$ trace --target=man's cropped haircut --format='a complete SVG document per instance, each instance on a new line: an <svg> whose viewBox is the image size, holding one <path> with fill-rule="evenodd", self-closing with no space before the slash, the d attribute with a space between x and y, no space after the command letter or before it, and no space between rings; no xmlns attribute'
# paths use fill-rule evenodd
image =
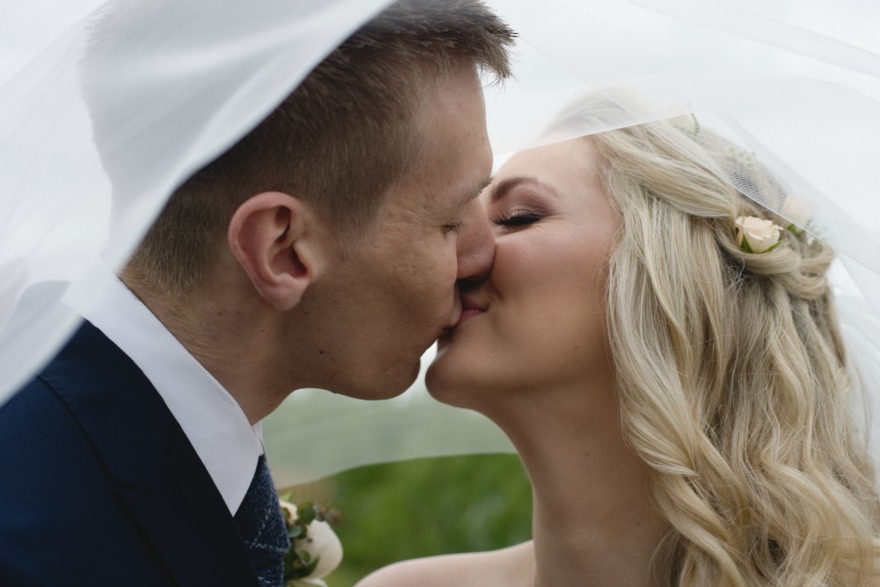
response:
<svg viewBox="0 0 880 587"><path fill-rule="evenodd" d="M285 101L248 135L193 175L177 189L133 257L128 267L143 285L159 291L184 292L202 281L226 232L229 221L236 208L253 195L267 191L287 192L313 204L340 232L340 239L354 238L371 225L384 194L422 158L418 116L421 99L436 87L437 79L454 68L471 65L500 81L510 76L508 52L516 34L479 0L421 1L400 0L362 27L318 65Z"/></svg>

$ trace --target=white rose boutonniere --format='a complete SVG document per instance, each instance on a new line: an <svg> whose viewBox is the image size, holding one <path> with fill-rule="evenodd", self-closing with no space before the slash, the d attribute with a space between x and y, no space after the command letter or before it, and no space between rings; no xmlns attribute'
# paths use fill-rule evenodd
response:
<svg viewBox="0 0 880 587"><path fill-rule="evenodd" d="M746 217L740 216L735 219L736 235L737 241L743 251L750 253L761 253L769 251L779 243L782 233L782 228L771 221L751 216Z"/></svg>
<svg viewBox="0 0 880 587"><path fill-rule="evenodd" d="M291 548L284 560L284 579L286 587L327 587L323 579L339 566L343 557L343 549L339 539L331 527L341 520L341 514L338 509L315 505L307 502L297 506L280 498L280 503L291 541Z"/></svg>

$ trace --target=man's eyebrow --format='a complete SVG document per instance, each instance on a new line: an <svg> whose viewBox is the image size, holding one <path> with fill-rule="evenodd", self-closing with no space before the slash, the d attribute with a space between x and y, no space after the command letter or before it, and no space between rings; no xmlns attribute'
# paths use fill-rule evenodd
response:
<svg viewBox="0 0 880 587"><path fill-rule="evenodd" d="M467 205L481 194L485 188L491 184L494 179L494 176L489 176L476 186L473 190L466 193L460 202L463 207Z"/></svg>

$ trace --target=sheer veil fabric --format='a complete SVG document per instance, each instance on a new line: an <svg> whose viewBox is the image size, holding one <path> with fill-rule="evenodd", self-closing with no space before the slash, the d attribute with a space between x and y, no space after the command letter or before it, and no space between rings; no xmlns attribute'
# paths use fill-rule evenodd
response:
<svg viewBox="0 0 880 587"><path fill-rule="evenodd" d="M94 298L95 272L120 269L175 186L253 127L347 34L386 5L389 0L264 0L258 4L237 0L127 0L98 6L96 0L68 2L64 17L79 21L0 88L0 374L0 403L55 352L80 321L64 302ZM880 396L880 202L875 193L880 185L880 42L873 23L880 22L880 7L858 0L545 0L489 0L489 4L519 32L514 81L486 89L489 125L497 162L519 148L682 115L736 144L736 156L721 170L740 191L835 247L842 261L832 270L843 327L868 395ZM284 485L311 480L359 465L424 456L511 451L510 443L481 415L440 405L428 396L420 379L400 398L371 404L316 390L297 390L263 425L277 483ZM608 106L592 112L565 109L574 96L587 91L600 93ZM750 187L767 169L779 180L780 190L754 195ZM34 53L32 35L9 48ZM21 20L40 30L36 9ZM106 124L93 126L90 107Z"/></svg>

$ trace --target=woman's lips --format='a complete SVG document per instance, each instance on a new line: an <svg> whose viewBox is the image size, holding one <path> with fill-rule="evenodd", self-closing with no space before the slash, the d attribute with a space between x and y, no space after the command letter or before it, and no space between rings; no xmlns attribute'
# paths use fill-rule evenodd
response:
<svg viewBox="0 0 880 587"><path fill-rule="evenodd" d="M484 312L484 309L474 308L463 308L458 322L456 326L460 325L462 323L467 320Z"/></svg>
<svg viewBox="0 0 880 587"><path fill-rule="evenodd" d="M461 310L458 319L455 324L445 328L438 340L442 342L454 333L457 327L464 322L485 312L488 306L462 296L461 303Z"/></svg>
<svg viewBox="0 0 880 587"><path fill-rule="evenodd" d="M485 312L487 308L486 305L462 295L462 309L457 326L474 317Z"/></svg>

